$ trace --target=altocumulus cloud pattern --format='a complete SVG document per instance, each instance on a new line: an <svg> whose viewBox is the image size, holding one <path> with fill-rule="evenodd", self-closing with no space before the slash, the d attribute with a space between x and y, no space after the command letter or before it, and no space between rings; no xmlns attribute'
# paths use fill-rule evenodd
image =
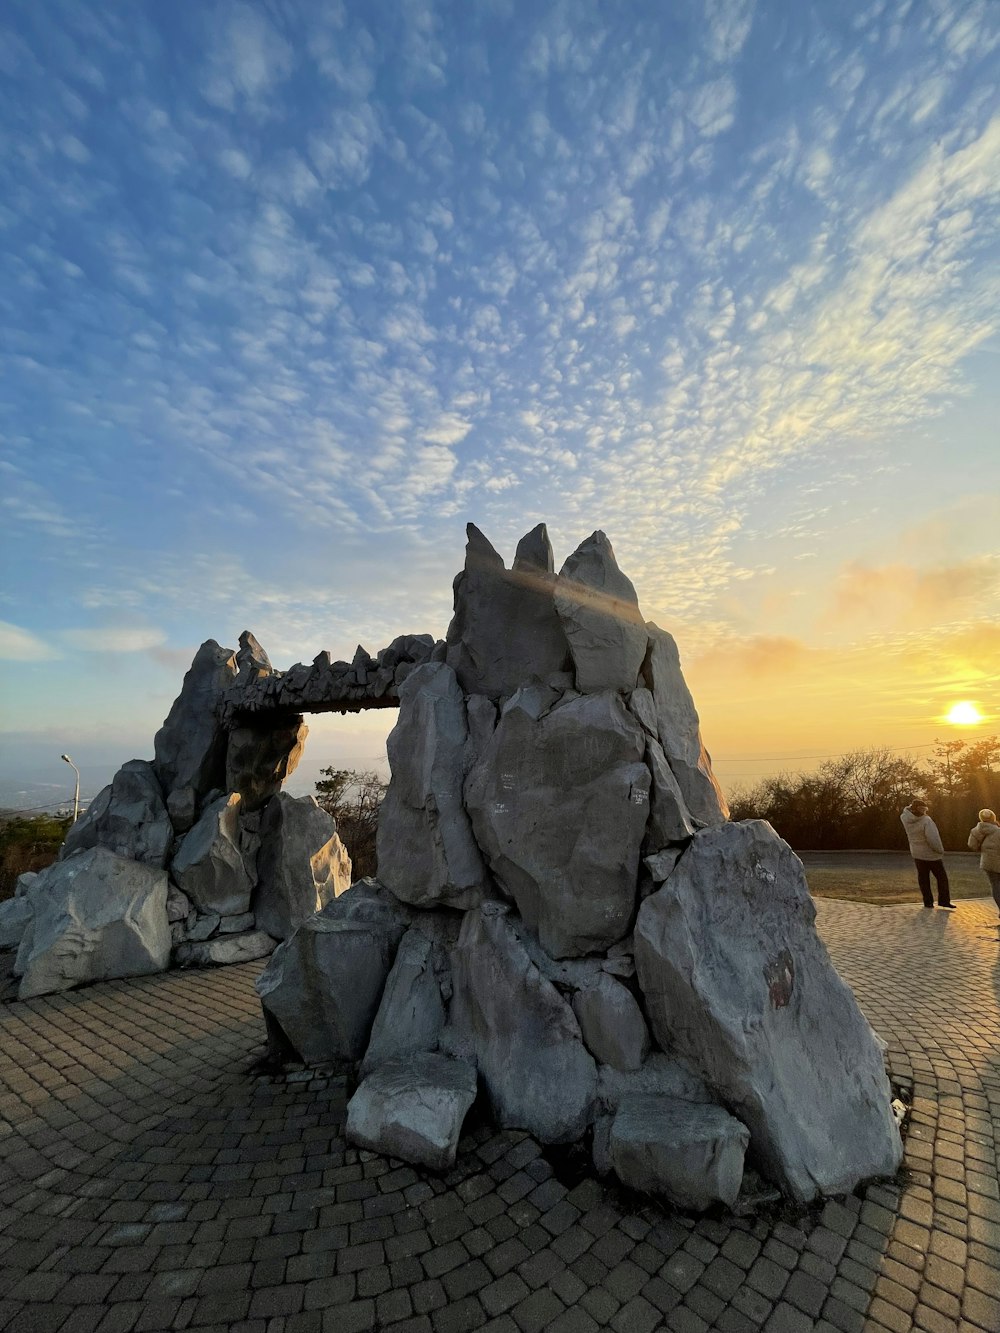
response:
<svg viewBox="0 0 1000 1333"><path fill-rule="evenodd" d="M997 286L981 279L995 248L1000 162L995 82L1000 6L988 3L650 3L318 4L221 3L143 7L21 1L4 10L2 103L0 307L5 328L2 508L26 572L7 602L12 656L45 655L45 625L18 629L44 586L95 612L110 606L163 622L182 617L193 584L204 607L239 599L272 609L269 630L296 644L322 626L351 622L331 575L303 558L331 540L356 555L375 539L430 590L440 578L430 552L443 522L467 516L511 536L544 513L567 550L599 519L618 539L647 596L692 617L719 587L740 575L730 546L770 478L793 466L799 487L822 486L842 452L931 415L968 384L967 358L997 327ZM300 572L294 593L269 587L263 540ZM370 589L385 628L399 629L401 607L379 577ZM150 649L159 632L128 630Z"/></svg>

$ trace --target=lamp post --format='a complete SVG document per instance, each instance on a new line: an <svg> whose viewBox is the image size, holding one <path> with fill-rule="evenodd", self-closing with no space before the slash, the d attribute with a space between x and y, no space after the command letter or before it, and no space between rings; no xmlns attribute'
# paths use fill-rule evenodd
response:
<svg viewBox="0 0 1000 1333"><path fill-rule="evenodd" d="M76 775L75 782L73 817L73 824L78 820L80 784L80 775L79 770L72 760L69 755L64 753L59 757L72 767Z"/></svg>

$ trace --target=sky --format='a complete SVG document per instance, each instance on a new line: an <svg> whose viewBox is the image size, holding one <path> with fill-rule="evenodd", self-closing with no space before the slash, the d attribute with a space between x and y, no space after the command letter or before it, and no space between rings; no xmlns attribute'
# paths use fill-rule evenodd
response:
<svg viewBox="0 0 1000 1333"><path fill-rule="evenodd" d="M384 2L244 0L168 6L9 0L0 22L0 804L31 806L70 789L69 751L91 795L124 759L146 755L198 643L254 631L277 665L380 648L400 632L445 633L469 520L510 560L519 535L546 520L559 563L596 527L606 531L648 617L674 632L721 780L730 788L779 769L808 770L828 755L876 743L927 755L952 702L975 700L985 719L967 738L1000 730L1000 225L1000 5L993 0L797 3L775 0ZM392 714L316 719L299 787L322 766L378 763Z"/></svg>

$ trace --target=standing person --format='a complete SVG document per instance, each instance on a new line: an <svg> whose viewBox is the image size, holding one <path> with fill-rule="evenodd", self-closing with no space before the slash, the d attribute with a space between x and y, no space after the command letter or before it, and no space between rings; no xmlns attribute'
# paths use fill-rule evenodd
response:
<svg viewBox="0 0 1000 1333"><path fill-rule="evenodd" d="M968 845L971 850L980 852L980 867L988 877L993 897L1000 910L1000 825L994 812L989 809L981 809L979 813L979 823L971 830L968 840Z"/></svg>
<svg viewBox="0 0 1000 1333"><path fill-rule="evenodd" d="M927 803L917 797L901 813L901 819L907 836L910 852L916 867L918 883L925 908L933 908L934 901L930 885L930 877L933 872L937 885L938 907L948 910L955 910L950 898L950 886L943 858L944 848L936 825L929 815Z"/></svg>

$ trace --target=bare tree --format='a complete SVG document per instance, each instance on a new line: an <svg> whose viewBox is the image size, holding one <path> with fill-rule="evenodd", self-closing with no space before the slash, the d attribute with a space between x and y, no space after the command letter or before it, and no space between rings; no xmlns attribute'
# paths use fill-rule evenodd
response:
<svg viewBox="0 0 1000 1333"><path fill-rule="evenodd" d="M388 784L373 770L339 770L329 767L321 770L322 777L316 784L316 798L320 806L333 816L337 823L338 832L352 859L354 879L375 875L377 869L376 840L379 810Z"/></svg>

